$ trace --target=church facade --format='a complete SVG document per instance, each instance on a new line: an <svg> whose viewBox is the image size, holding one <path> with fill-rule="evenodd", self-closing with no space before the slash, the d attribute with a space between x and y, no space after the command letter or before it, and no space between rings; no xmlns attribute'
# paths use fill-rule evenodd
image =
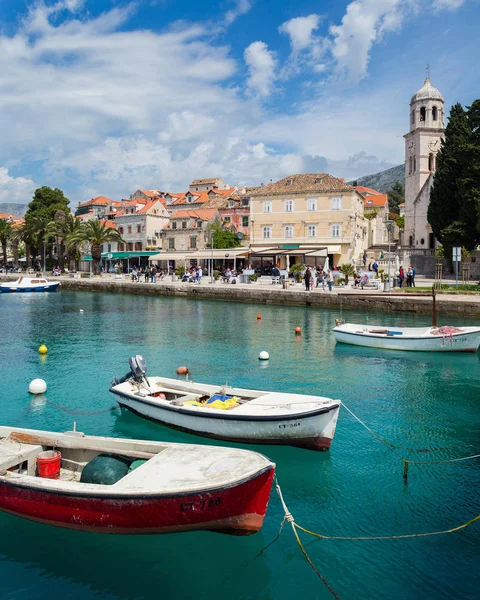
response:
<svg viewBox="0 0 480 600"><path fill-rule="evenodd" d="M435 239L427 218L427 214L433 178L435 172L437 155L443 139L445 128L444 99L439 90L433 87L428 76L422 87L411 97L409 118L410 122L410 130L405 136L405 206L404 249L409 249L413 255L418 254L428 254L424 250L433 250L435 246Z"/></svg>

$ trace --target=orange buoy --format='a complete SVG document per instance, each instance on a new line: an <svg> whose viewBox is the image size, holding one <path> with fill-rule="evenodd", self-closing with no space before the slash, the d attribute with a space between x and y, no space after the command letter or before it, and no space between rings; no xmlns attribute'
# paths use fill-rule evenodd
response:
<svg viewBox="0 0 480 600"><path fill-rule="evenodd" d="M295 326L295 333L297 334L301 334L301 327L297 326L296 328Z"/></svg>
<svg viewBox="0 0 480 600"><path fill-rule="evenodd" d="M259 314L261 313L257 314L257 320L261 320L262 318L261 314Z"/></svg>
<svg viewBox="0 0 480 600"><path fill-rule="evenodd" d="M188 367L184 366L179 366L176 371L177 375L185 375L189 373Z"/></svg>

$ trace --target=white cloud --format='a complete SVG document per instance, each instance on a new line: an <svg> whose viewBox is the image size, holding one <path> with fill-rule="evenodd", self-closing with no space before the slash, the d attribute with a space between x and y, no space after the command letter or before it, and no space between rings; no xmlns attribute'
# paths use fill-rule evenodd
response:
<svg viewBox="0 0 480 600"><path fill-rule="evenodd" d="M290 38L290 42L293 52L297 53L310 47L314 41L313 32L318 29L320 21L320 15L312 14L306 17L300 17L294 18L284 23L279 28L279 32L287 34Z"/></svg>
<svg viewBox="0 0 480 600"><path fill-rule="evenodd" d="M251 0L236 0L235 5L233 8L227 11L224 18L224 22L225 26L229 26L231 24L239 17L249 12L251 8L252 4Z"/></svg>
<svg viewBox="0 0 480 600"><path fill-rule="evenodd" d="M9 175L8 169L4 167L0 167L0 203L6 202L11 203L29 203L36 188L38 187L32 179L25 177L13 177Z"/></svg>
<svg viewBox="0 0 480 600"><path fill-rule="evenodd" d="M251 94L263 98L268 96L271 92L275 76L275 71L277 64L277 60L274 52L270 51L265 43L260 41L256 41L249 45L244 52L244 57L249 73L247 86Z"/></svg>
<svg viewBox="0 0 480 600"><path fill-rule="evenodd" d="M464 4L464 0L434 0L432 5L435 10L454 10L460 8Z"/></svg>
<svg viewBox="0 0 480 600"><path fill-rule="evenodd" d="M384 33L399 29L407 13L413 8L414 0L355 0L347 6L347 12L342 19L341 26L330 26L330 33L333 37L332 53L337 63L337 68L345 73L354 82L366 77L371 48L373 44L381 39Z"/></svg>

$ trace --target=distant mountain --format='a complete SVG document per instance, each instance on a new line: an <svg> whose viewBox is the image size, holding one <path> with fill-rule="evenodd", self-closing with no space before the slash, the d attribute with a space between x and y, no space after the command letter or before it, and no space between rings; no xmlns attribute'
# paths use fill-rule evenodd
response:
<svg viewBox="0 0 480 600"><path fill-rule="evenodd" d="M28 204L12 203L0 203L0 213L4 213L15 216L20 217L24 216L28 208Z"/></svg>
<svg viewBox="0 0 480 600"><path fill-rule="evenodd" d="M357 184L362 186L371 188L383 193L387 192L395 182L399 181L405 186L405 168L404 164L402 164L374 174L361 177L356 180Z"/></svg>

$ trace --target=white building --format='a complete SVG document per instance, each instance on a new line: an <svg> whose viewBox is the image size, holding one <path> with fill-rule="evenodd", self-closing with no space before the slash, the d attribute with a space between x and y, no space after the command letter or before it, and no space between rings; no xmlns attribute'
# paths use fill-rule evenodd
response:
<svg viewBox="0 0 480 600"><path fill-rule="evenodd" d="M428 75L423 86L412 97L410 104L410 131L404 136L405 140L405 213L404 246L413 250L426 250L435 248L435 239L427 219L427 214L433 178L436 166L436 158L445 132L444 119L444 99L440 91L432 86Z"/></svg>

